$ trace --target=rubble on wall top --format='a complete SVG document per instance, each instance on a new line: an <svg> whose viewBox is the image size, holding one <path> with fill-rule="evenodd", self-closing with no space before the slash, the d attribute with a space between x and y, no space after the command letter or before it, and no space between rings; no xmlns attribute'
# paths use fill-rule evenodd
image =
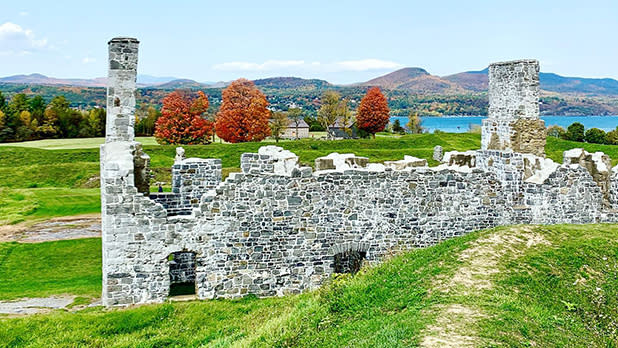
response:
<svg viewBox="0 0 618 348"><path fill-rule="evenodd" d="M490 66L504 66L508 65L527 64L539 64L539 61L535 59L519 59L517 60L507 61L495 62L490 64Z"/></svg>
<svg viewBox="0 0 618 348"><path fill-rule="evenodd" d="M108 44L115 43L139 43L139 40L135 39L137 38L125 37L114 37L116 38L112 38L108 43Z"/></svg>

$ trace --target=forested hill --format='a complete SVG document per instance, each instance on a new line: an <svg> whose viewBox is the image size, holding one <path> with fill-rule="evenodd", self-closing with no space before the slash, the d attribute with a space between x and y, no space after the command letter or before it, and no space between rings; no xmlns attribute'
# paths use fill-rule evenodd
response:
<svg viewBox="0 0 618 348"><path fill-rule="evenodd" d="M567 77L552 73L547 73L541 72L539 75L541 90L549 92L595 96L618 96L618 81L610 78L593 78ZM472 71L446 76L443 79L453 82L470 91L486 91L488 87L488 68L480 71Z"/></svg>
<svg viewBox="0 0 618 348"><path fill-rule="evenodd" d="M461 115L486 115L488 102L486 93L488 82L487 69L467 72L441 77L433 75L421 68L404 68L362 83L344 86L332 84L324 80L293 77L277 77L254 80L255 85L265 93L273 109L286 110L291 105L300 106L310 114L315 114L319 108L321 95L327 90L336 90L349 100L350 107L354 110L369 87L374 86L381 87L388 98L392 116L407 116L411 111L423 116ZM618 115L618 81L611 79L598 79L566 77L551 73L540 73L541 93L541 113L545 115ZM9 98L15 94L40 95L48 102L55 96L64 95L70 102L72 107L85 109L105 105L104 79L82 80L77 79L67 80L51 78L37 74L0 78L0 91ZM222 88L227 86L227 82L201 83L188 79L142 77L142 81L149 81L150 85L139 84L138 103L159 106L165 95L174 89L203 90L209 98L212 111L216 111L220 102Z"/></svg>

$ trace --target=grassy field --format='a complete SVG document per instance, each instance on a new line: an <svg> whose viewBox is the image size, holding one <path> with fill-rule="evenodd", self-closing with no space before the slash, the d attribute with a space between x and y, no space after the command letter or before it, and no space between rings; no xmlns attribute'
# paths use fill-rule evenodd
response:
<svg viewBox="0 0 618 348"><path fill-rule="evenodd" d="M248 346L271 347L401 347L454 339L478 346L555 347L616 347L618 340L618 225L561 225L552 227L518 226L473 233L429 248L416 250L397 256L378 266L364 268L358 275L336 278L318 291L284 298L225 300L148 305L124 310L93 308L72 313L63 311L20 318L0 319L0 346L14 347L65 346L114 347L244 347ZM28 245L0 244L0 298L15 298L19 292L36 297L62 292L91 297L100 290L100 246L97 240L87 239L67 242L52 242Z"/></svg>
<svg viewBox="0 0 618 348"><path fill-rule="evenodd" d="M98 149L100 145L105 142L105 138L101 137L97 138L83 138L61 139L49 139L11 143L0 143L0 147L19 147L51 150L72 149ZM158 145L153 137L136 137L136 141L140 142L144 145Z"/></svg>
<svg viewBox="0 0 618 348"><path fill-rule="evenodd" d="M99 145L104 138L72 139L46 140L22 143L4 144L0 147L0 225L70 214L86 213L98 211L100 203L95 198L99 180ZM372 162L402 159L405 154L427 159L430 165L438 164L431 159L434 145L442 145L446 151L476 149L480 147L480 135L467 133L457 134L442 133L399 136L379 136L375 139L327 141L311 139L279 142L279 145L299 155L301 162L306 165L313 165L315 158L334 152L353 153L370 158ZM201 146L185 146L187 157L221 158L225 174L238 170L240 155L245 152L256 152L260 146L273 143L256 143L228 144L215 143ZM153 138L137 138L145 144L145 149L151 157L151 166L155 175L155 181L170 182L171 168L175 154L175 146L156 145ZM618 146L577 143L548 137L546 152L549 158L561 163L563 151L575 147L583 147L589 151L602 151L614 158L613 162L618 164ZM49 200L55 200L57 196L69 197L72 206L61 207Z"/></svg>
<svg viewBox="0 0 618 348"><path fill-rule="evenodd" d="M17 189L12 189L4 187L0 187L0 226L4 225L13 224L28 220L33 220L46 219L51 217L68 216L83 214L100 212L100 196L99 189L59 188Z"/></svg>
<svg viewBox="0 0 618 348"><path fill-rule="evenodd" d="M61 241L38 244L0 243L0 300L6 300L27 297L45 296L68 293L75 295L90 297L100 297L101 285L101 240L97 238Z"/></svg>

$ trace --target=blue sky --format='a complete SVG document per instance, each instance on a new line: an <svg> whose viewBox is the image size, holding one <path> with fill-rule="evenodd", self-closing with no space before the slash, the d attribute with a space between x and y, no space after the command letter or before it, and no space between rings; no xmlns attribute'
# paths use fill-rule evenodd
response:
<svg viewBox="0 0 618 348"><path fill-rule="evenodd" d="M423 67L433 74L442 75L484 68L489 62L522 58L535 58L541 61L542 70L572 76L618 78L618 1L526 1L362 1L253 1L86 1L4 1L0 10L0 76L36 72L55 77L92 78L106 75L107 40L115 36L133 36L141 40L139 74L183 77L203 81L231 80L240 77L299 76L325 79L337 83L349 83L366 80L404 66Z"/></svg>

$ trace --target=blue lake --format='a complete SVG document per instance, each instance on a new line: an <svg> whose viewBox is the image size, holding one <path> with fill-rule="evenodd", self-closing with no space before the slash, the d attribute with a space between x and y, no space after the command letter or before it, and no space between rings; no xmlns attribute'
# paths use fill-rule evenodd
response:
<svg viewBox="0 0 618 348"><path fill-rule="evenodd" d="M447 116L443 117L421 117L422 121L422 127L426 129L430 133L436 130L458 133L468 131L472 125L481 125L481 120L486 117L474 116ZM557 125L566 129L569 125L575 122L579 122L583 124L586 129L591 128L599 128L606 131L614 130L618 125L618 116L544 116L540 117L545 121L546 126ZM391 124L395 119L399 119L402 126L406 125L408 121L408 117L391 117Z"/></svg>

